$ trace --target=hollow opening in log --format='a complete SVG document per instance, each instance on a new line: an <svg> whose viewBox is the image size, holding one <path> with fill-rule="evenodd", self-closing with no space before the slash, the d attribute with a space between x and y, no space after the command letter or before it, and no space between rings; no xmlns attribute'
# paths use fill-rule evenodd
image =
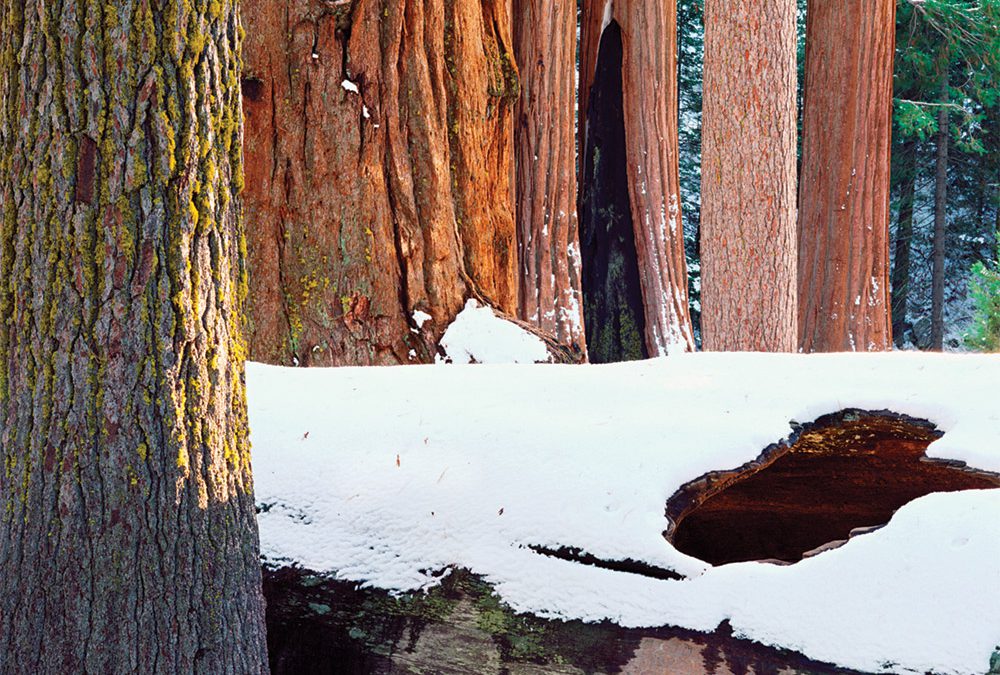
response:
<svg viewBox="0 0 1000 675"><path fill-rule="evenodd" d="M768 447L756 460L734 470L710 473L682 487L667 503L667 515L673 526L664 534L678 550L715 565L750 560L791 563L845 542L851 536L886 524L898 507L929 493L1000 487L1000 475L969 469L963 463L928 459L924 453L928 445L943 434L930 422L890 412L847 409L799 427L789 439Z"/></svg>
<svg viewBox="0 0 1000 675"><path fill-rule="evenodd" d="M622 37L619 25L613 20L602 33L594 78L586 114L586 135L581 186L580 232L585 329L590 360L597 363L639 359L648 357L644 341L645 321L627 179L627 163L623 103L622 58Z"/></svg>

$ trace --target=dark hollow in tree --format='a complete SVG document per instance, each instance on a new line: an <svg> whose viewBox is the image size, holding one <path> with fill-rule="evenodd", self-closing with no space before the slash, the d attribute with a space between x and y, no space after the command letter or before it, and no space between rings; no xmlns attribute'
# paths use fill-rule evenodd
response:
<svg viewBox="0 0 1000 675"><path fill-rule="evenodd" d="M899 507L928 493L1000 487L1000 475L972 470L959 463L926 459L926 446L942 435L931 422L889 412L850 409L824 416L798 429L790 439L768 447L756 460L734 470L710 473L682 487L667 503L667 516L674 525L666 536L678 550L715 565L752 560L795 562L817 550L844 543L856 529L884 526Z"/></svg>
<svg viewBox="0 0 1000 675"><path fill-rule="evenodd" d="M603 363L646 358L649 354L644 340L645 318L628 187L625 134L622 93L622 40L619 25L613 20L604 31L601 39L594 82L589 96L580 211L582 278L585 327L591 362Z"/></svg>
<svg viewBox="0 0 1000 675"><path fill-rule="evenodd" d="M578 128L581 177L585 171L585 151L590 133L592 106L590 96L598 76L598 63L606 30L615 30L614 40L621 42L621 104L624 129L622 179L626 181L644 313L643 339L649 356L661 356L694 349L687 284L688 280L684 250L678 167L678 146L676 2L645 2L641 0L618 0L606 3L601 0L587 0L581 3L581 42L579 62L579 110L583 113Z"/></svg>

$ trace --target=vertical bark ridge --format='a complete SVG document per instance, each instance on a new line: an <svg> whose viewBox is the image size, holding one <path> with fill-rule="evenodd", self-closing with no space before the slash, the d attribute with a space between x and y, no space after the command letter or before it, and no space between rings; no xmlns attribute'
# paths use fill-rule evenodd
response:
<svg viewBox="0 0 1000 675"><path fill-rule="evenodd" d="M0 329L0 450L5 462L0 479L0 568L17 571L0 579L0 669L29 667L33 672L260 672L267 667L243 380L243 306L246 296L245 250L237 196L242 186L239 14L232 0L154 5L149 0L3 2L0 60L0 211L4 216L0 252L0 308L7 319Z"/></svg>
<svg viewBox="0 0 1000 675"><path fill-rule="evenodd" d="M518 307L519 317L552 334L565 345L575 344L585 350L585 338L582 313L580 256L576 194L575 112L576 8L574 4L541 0L518 0L514 6L514 39L517 61L520 66L522 92L515 111L516 209L521 280Z"/></svg>
<svg viewBox="0 0 1000 675"><path fill-rule="evenodd" d="M516 250L510 179L513 98L518 94L506 2L486 0L359 0L335 6L321 0L246 0L247 70L243 85L260 91L246 98L247 212L250 223L252 350L255 358L269 362L333 365L392 364L433 360L438 338L469 296L481 297L511 314L517 303ZM421 328L412 316L417 309L433 317ZM276 37L272 27L287 21L289 30Z"/></svg>
<svg viewBox="0 0 1000 675"><path fill-rule="evenodd" d="M890 314L888 245L890 149L895 13L895 2L889 0L867 3L855 0L846 3L812 0L807 18L806 71L801 179L799 192L798 279L799 309L799 347L805 351L869 351L891 349L892 329Z"/></svg>
<svg viewBox="0 0 1000 675"><path fill-rule="evenodd" d="M794 0L706 0L702 170L702 331L705 350L794 351L797 345L796 275L796 145L795 64L796 6Z"/></svg>

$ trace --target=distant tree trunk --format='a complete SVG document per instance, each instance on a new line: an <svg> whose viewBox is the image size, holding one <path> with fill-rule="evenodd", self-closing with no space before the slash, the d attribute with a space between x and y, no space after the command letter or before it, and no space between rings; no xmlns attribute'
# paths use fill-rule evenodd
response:
<svg viewBox="0 0 1000 675"><path fill-rule="evenodd" d="M582 184L581 243L583 250L585 315L591 360L618 360L640 356L600 342L611 332L630 343L629 330L641 336L642 355L658 356L693 349L679 197L676 60L676 2L642 2L638 0L587 0L583 4L579 111L587 116L579 124ZM607 300L606 288L633 285L627 277L636 275L642 303L638 308ZM632 238L619 249L612 241ZM627 193L627 205L613 196ZM619 31L605 39L608 30ZM625 295L635 297L631 289Z"/></svg>
<svg viewBox="0 0 1000 675"><path fill-rule="evenodd" d="M896 346L902 348L905 344L909 290L910 286L911 252L913 228L914 203L916 180L916 140L907 140L902 146L900 170L903 174L897 223L894 259L892 273L892 330Z"/></svg>
<svg viewBox="0 0 1000 675"><path fill-rule="evenodd" d="M895 23L895 0L809 0L807 17L806 58L802 159L798 204L798 316L800 349L809 352L888 350L892 343L889 288L889 206L892 88Z"/></svg>
<svg viewBox="0 0 1000 675"><path fill-rule="evenodd" d="M82 3L6 0L0 1L0 315L0 456L0 673L266 673L263 605L243 377L246 274L239 193L242 187L239 14L236 2L160 3L149 0L110 0Z"/></svg>
<svg viewBox="0 0 1000 675"><path fill-rule="evenodd" d="M797 343L796 296L796 0L706 0L702 165L701 253L703 346L707 350L795 351Z"/></svg>
<svg viewBox="0 0 1000 675"><path fill-rule="evenodd" d="M931 349L938 351L943 350L944 322L945 250L946 237L947 181L949 142L948 78L946 65L942 85L938 121L935 186L935 208L932 253L933 268L932 279Z"/></svg>
<svg viewBox="0 0 1000 675"><path fill-rule="evenodd" d="M519 94L506 0L356 0L347 4L315 0L247 0L244 90L251 283L252 355L260 361L323 365L425 362L433 358L438 338L469 296L479 296L508 314L517 309L517 256L511 184L513 104ZM433 317L425 323L414 319L415 310Z"/></svg>
<svg viewBox="0 0 1000 675"><path fill-rule="evenodd" d="M520 266L519 317L552 334L564 344L585 345L582 309L577 201L575 125L576 4L554 0L516 0L514 4L514 48L521 79L521 96L516 107L515 142L515 195Z"/></svg>
<svg viewBox="0 0 1000 675"><path fill-rule="evenodd" d="M984 262L994 260L997 253L997 246L1000 241L1000 108L995 106L987 111L984 126L987 130L984 140L986 151L986 166L982 169L983 181L983 213L980 226L985 238L986 242L982 248L984 254L981 258ZM991 205L994 209L994 221L992 225L987 222L988 212Z"/></svg>

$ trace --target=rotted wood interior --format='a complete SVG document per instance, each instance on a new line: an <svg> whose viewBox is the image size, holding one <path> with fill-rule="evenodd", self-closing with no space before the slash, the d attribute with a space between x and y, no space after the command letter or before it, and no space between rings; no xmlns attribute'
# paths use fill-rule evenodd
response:
<svg viewBox="0 0 1000 675"><path fill-rule="evenodd" d="M942 435L932 423L886 411L849 410L827 415L797 429L790 439L767 448L756 460L734 470L707 474L681 488L667 503L667 515L673 526L664 534L678 550L715 565L741 561L758 560L791 563L846 541L854 531L880 527L903 505L928 493L1000 487L1000 475L970 469L962 463L928 459L924 452L931 442Z"/></svg>

